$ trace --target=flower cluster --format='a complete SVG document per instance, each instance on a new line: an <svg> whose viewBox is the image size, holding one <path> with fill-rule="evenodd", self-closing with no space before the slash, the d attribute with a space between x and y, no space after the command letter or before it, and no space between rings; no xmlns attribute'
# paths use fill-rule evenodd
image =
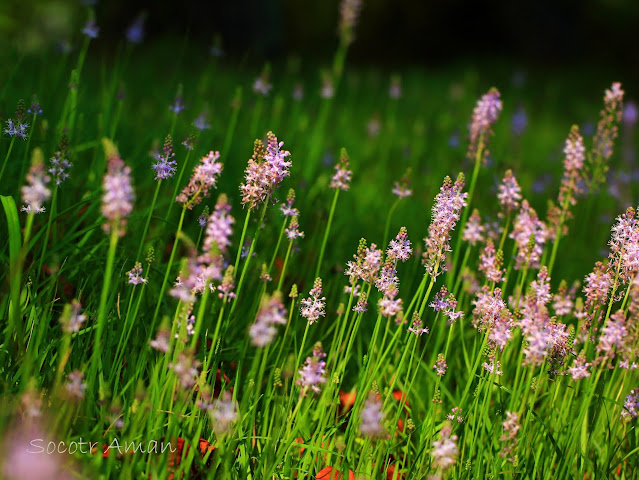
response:
<svg viewBox="0 0 639 480"><path fill-rule="evenodd" d="M218 436L231 432L233 424L237 421L238 415L238 406L230 392L226 391L220 397L216 399L210 413L213 429Z"/></svg>
<svg viewBox="0 0 639 480"><path fill-rule="evenodd" d="M271 90L273 86L268 80L268 74L265 70L260 76L258 76L255 80L252 87L255 94L259 94L263 96L267 96Z"/></svg>
<svg viewBox="0 0 639 480"><path fill-rule="evenodd" d="M200 372L201 363L192 356L194 355L184 352L179 354L178 359L176 363L169 364L169 368L174 372L182 388L188 391L193 389L197 382Z"/></svg>
<svg viewBox="0 0 639 480"><path fill-rule="evenodd" d="M388 93L390 98L397 99L401 98L402 94L402 86L401 77L397 75L391 76L391 81L389 85L389 89Z"/></svg>
<svg viewBox="0 0 639 480"><path fill-rule="evenodd" d="M498 195L497 195L501 209L503 214L509 214L515 211L519 208L519 203L522 199L521 193L521 189L512 171L513 170L507 170L503 179L499 186Z"/></svg>
<svg viewBox="0 0 639 480"><path fill-rule="evenodd" d="M126 224L126 219L133 209L134 194L131 181L131 168L125 165L120 156L116 147L110 140L104 139L103 141L108 163L107 172L103 180L103 188L104 192L101 211L107 222L102 226L106 233L110 233L113 229L117 229L118 236L124 236Z"/></svg>
<svg viewBox="0 0 639 480"><path fill-rule="evenodd" d="M129 43L135 44L139 44L143 42L145 32L144 30L146 18L145 15L139 15L129 26L126 31L126 38Z"/></svg>
<svg viewBox="0 0 639 480"><path fill-rule="evenodd" d="M500 97L500 92L495 88L493 88L479 99L473 111L472 120L470 127L470 142L468 152L468 157L474 160L476 155L482 155L484 162L488 152L486 148L489 136L492 133L491 128L497 120L502 108L502 103Z"/></svg>
<svg viewBox="0 0 639 480"><path fill-rule="evenodd" d="M326 363L324 359L326 355L323 350L321 343L318 342L314 348L312 357L307 357L304 366L298 371L299 377L296 383L302 387L301 395L305 395L309 389L317 394L321 392L320 386L326 383L326 370L325 372Z"/></svg>
<svg viewBox="0 0 639 480"><path fill-rule="evenodd" d="M438 312L441 311L449 318L449 324L458 319L463 317L464 313L462 310L456 310L457 306L457 301L452 293L450 293L444 284L436 295L434 300L429 306Z"/></svg>
<svg viewBox="0 0 639 480"><path fill-rule="evenodd" d="M158 331L155 338L150 341L149 344L152 348L159 351L159 352L166 353L170 350L170 335L171 333L168 328L162 327Z"/></svg>
<svg viewBox="0 0 639 480"><path fill-rule="evenodd" d="M363 313L367 311L368 307L368 300L366 292L365 292L360 295L356 304L353 308L352 310L357 313Z"/></svg>
<svg viewBox="0 0 639 480"><path fill-rule="evenodd" d="M158 162L152 165L152 167L155 171L155 180L162 180L173 177L175 175L177 162L172 158L174 157L172 139L170 133L165 140L162 154L157 155Z"/></svg>
<svg viewBox="0 0 639 480"><path fill-rule="evenodd" d="M354 261L347 262L347 267L344 274L354 279L360 279L368 283L374 283L382 265L382 250L378 249L376 243L371 243L370 247L367 247L365 239L361 239L358 246L357 253L354 257Z"/></svg>
<svg viewBox="0 0 639 480"><path fill-rule="evenodd" d="M68 374L68 381L66 385L66 389L68 394L72 397L78 399L84 398L84 393L88 385L84 381L84 373L78 370L76 370Z"/></svg>
<svg viewBox="0 0 639 480"><path fill-rule="evenodd" d="M627 397L626 397L621 415L622 419L629 420L639 417L639 389L633 389Z"/></svg>
<svg viewBox="0 0 639 480"><path fill-rule="evenodd" d="M272 132L268 132L267 137L267 146L265 149L261 140L256 140L254 147L254 152L252 157L249 161L245 172L245 182L240 187L242 194L242 204L247 205L252 210L264 202L269 195L274 191L284 178L290 175L290 170L291 162L285 159L290 156L290 151L282 150L283 142L279 142L277 138Z"/></svg>
<svg viewBox="0 0 639 480"><path fill-rule="evenodd" d="M235 284L234 265L229 265L226 269L223 276L221 284L217 286L218 294L218 298L223 299L226 303L232 299L236 298L235 289Z"/></svg>
<svg viewBox="0 0 639 480"><path fill-rule="evenodd" d="M320 90L320 94L321 98L326 99L330 99L334 97L335 91L333 80L329 72L324 72L322 76L322 85Z"/></svg>
<svg viewBox="0 0 639 480"><path fill-rule="evenodd" d="M430 330L426 327L424 327L421 319L418 312L414 312L412 325L407 330L417 336L420 336L425 333L428 334Z"/></svg>
<svg viewBox="0 0 639 480"><path fill-rule="evenodd" d="M590 307L595 307L606 302L613 282L612 276L606 265L601 262L597 262L592 272L585 277L583 291L586 296L585 309L587 311L600 309ZM589 328L590 324L594 318L590 314L587 322L582 323L582 327L585 331ZM601 311L598 315L601 316Z"/></svg>
<svg viewBox="0 0 639 480"><path fill-rule="evenodd" d="M496 252L492 239L488 239L485 247L480 256L480 261L478 266L479 270L483 273L488 281L499 283L503 280L506 271L502 268L503 260L503 253L501 250Z"/></svg>
<svg viewBox="0 0 639 480"><path fill-rule="evenodd" d="M617 222L612 228L611 238L609 242L610 250L609 258L611 264L615 270L619 269L619 276L622 281L626 283L634 279L639 271L639 216L634 208L629 207L624 214L617 217Z"/></svg>
<svg viewBox="0 0 639 480"><path fill-rule="evenodd" d="M216 248L221 253L225 253L231 244L231 237L233 232L232 227L236 220L230 215L231 207L228 203L228 199L225 194L221 194L218 198L213 213L207 218L203 250L206 253L210 253Z"/></svg>
<svg viewBox="0 0 639 480"><path fill-rule="evenodd" d="M467 221L464 229L462 239L467 242L474 247L478 243L483 241L485 228L481 223L481 218L477 209L475 209Z"/></svg>
<svg viewBox="0 0 639 480"><path fill-rule="evenodd" d="M100 29L97 25L94 19L89 19L86 23L82 31L82 33L88 37L88 38L95 39L98 37Z"/></svg>
<svg viewBox="0 0 639 480"><path fill-rule="evenodd" d="M517 448L517 435L521 427L519 421L517 412L506 411L506 419L502 423L503 433L500 438L500 441L504 444L498 454L512 463L514 460L515 453Z"/></svg>
<svg viewBox="0 0 639 480"><path fill-rule="evenodd" d="M582 179L586 150L577 125L573 126L564 146L564 171L561 183L558 200L564 216L568 215L568 211L569 205L576 205L576 195L581 193L583 189L582 183Z"/></svg>
<svg viewBox="0 0 639 480"><path fill-rule="evenodd" d="M596 134L593 141L593 145L594 155L606 160L609 159L613 152L613 147L614 141L618 134L618 128L616 124L622 119L623 111L623 104L624 92L621 88L621 83L615 81L609 89L605 90L604 97L604 108L601 112Z"/></svg>
<svg viewBox="0 0 639 480"><path fill-rule="evenodd" d="M407 197L412 196L413 192L410 188L410 184L408 178L404 178L400 181L395 181L394 186L392 193L397 196L400 200Z"/></svg>
<svg viewBox="0 0 639 480"><path fill-rule="evenodd" d="M577 285L574 285L569 292L567 285L565 281L562 281L558 289L558 293L553 296L553 308L557 316L561 316L568 315L572 312L574 307L574 303L573 299L576 292Z"/></svg>
<svg viewBox="0 0 639 480"><path fill-rule="evenodd" d="M185 108L184 101L180 93L174 98L174 102L168 107L175 115L179 115Z"/></svg>
<svg viewBox="0 0 639 480"><path fill-rule="evenodd" d="M384 264L380 271L378 278L375 281L375 286L381 293L385 294L392 288L398 289L399 279L396 275L396 271L393 263L389 258Z"/></svg>
<svg viewBox="0 0 639 480"><path fill-rule="evenodd" d="M142 277L143 270L140 262L136 262L134 266L131 270L127 272L128 278L129 276L128 283L134 285L145 284L149 281L147 279Z"/></svg>
<svg viewBox="0 0 639 480"><path fill-rule="evenodd" d="M193 124L198 131L203 131L211 128L211 126L207 119L207 115L206 111L204 111L194 119Z"/></svg>
<svg viewBox="0 0 639 480"><path fill-rule="evenodd" d="M205 253L199 257L196 252L192 250L185 266L182 270L169 294L174 297L185 303L193 303L196 299L195 295L204 291L207 286L213 291L214 285L208 283L212 280L221 280L223 275L223 257L220 255L210 255Z"/></svg>
<svg viewBox="0 0 639 480"><path fill-rule="evenodd" d="M170 294L186 303L191 303L195 301L194 294L203 292L208 285L211 291L215 290L214 284L209 284L210 281L223 281L217 288L220 298L234 298L233 265L229 266L223 276L224 264L224 255L231 243L232 227L236 220L230 215L230 207L226 194L221 194L218 198L214 211L207 220L202 254L198 255L193 251L188 263L188 268L183 281L180 276Z"/></svg>
<svg viewBox="0 0 639 480"><path fill-rule="evenodd" d="M462 415L462 408L460 407L453 407L450 413L446 416L447 420L452 421L450 422L455 421L458 423L462 423L464 419Z"/></svg>
<svg viewBox="0 0 639 480"><path fill-rule="evenodd" d="M299 216L299 210L293 206L295 199L295 191L291 187L287 195L287 202L282 204L280 207L281 212L285 217L289 216L291 217L295 216Z"/></svg>
<svg viewBox="0 0 639 480"><path fill-rule="evenodd" d="M590 190L596 190L598 186L606 182L610 158L613 154L614 142L618 134L618 124L621 120L623 115L623 102L624 92L621 88L621 84L617 82L612 84L611 88L606 90L604 96L604 107L601 111L596 133L594 134L592 149L590 154L587 158L586 173L584 176L585 181Z"/></svg>
<svg viewBox="0 0 639 480"><path fill-rule="evenodd" d="M433 447L430 455L433 457L433 467L445 470L454 465L456 461L458 453L457 440L457 435L452 435L452 429L449 423L447 421L440 432L438 440L433 441Z"/></svg>
<svg viewBox="0 0 639 480"><path fill-rule="evenodd" d="M359 427L360 433L364 436L373 438L382 436L385 430L382 423L385 416L382 410L382 403L378 395L370 394L367 399L363 408L360 414L360 423Z"/></svg>
<svg viewBox="0 0 639 480"><path fill-rule="evenodd" d="M403 302L401 298L396 298L398 294L397 286L393 285L385 291L383 297L379 299L378 304L378 310L379 314L385 317L392 318L399 314L402 310Z"/></svg>
<svg viewBox="0 0 639 480"><path fill-rule="evenodd" d="M433 367L436 371L436 374L441 377L441 376L446 375L445 374L447 370L447 366L445 358L443 354L439 352L436 363Z"/></svg>
<svg viewBox="0 0 639 480"><path fill-rule="evenodd" d="M550 291L550 279L547 268L544 266L539 272L535 281L531 282L529 291L521 306L521 316L519 322L525 342L524 352L524 364L542 365L546 359L551 367L550 373L556 374L559 367L563 365L567 356L572 350L572 345L569 344L570 336L566 326L550 318L547 305L552 299Z"/></svg>
<svg viewBox="0 0 639 480"><path fill-rule="evenodd" d="M626 317L623 310L619 310L612 314L606 323L602 328L597 347L597 352L606 357L611 358L615 357L616 353L624 353L626 342L628 335L628 331L626 325Z"/></svg>
<svg viewBox="0 0 639 480"><path fill-rule="evenodd" d="M37 214L45 211L44 203L50 198L51 192L47 185L51 178L46 173L45 167L41 157L42 155L40 149L35 150L32 164L26 178L28 184L21 187L22 199L24 203L21 209L22 212Z"/></svg>
<svg viewBox="0 0 639 480"><path fill-rule="evenodd" d="M301 300L300 315L308 320L310 325L319 319L320 316L325 316L325 302L326 298L322 296L322 280L318 277L315 281L313 287L309 293L309 298Z"/></svg>
<svg viewBox="0 0 639 480"><path fill-rule="evenodd" d="M195 167L193 174L188 184L176 198L176 201L182 204L189 210L202 201L202 197L208 196L210 189L215 187L217 182L218 177L222 171L223 165L219 162L220 154L216 151L210 151L207 155L203 156L199 165Z"/></svg>
<svg viewBox="0 0 639 480"><path fill-rule="evenodd" d="M64 134L60 141L58 149L50 160L50 167L48 171L52 176L55 181L57 186L60 186L69 176L67 170L72 167L72 163L68 161L69 152L68 147L68 138Z"/></svg>
<svg viewBox="0 0 639 480"><path fill-rule="evenodd" d="M590 373L588 369L591 365L590 363L586 362L584 354L580 354L574 361L572 366L567 369L569 375L576 381L581 379L590 377Z"/></svg>
<svg viewBox="0 0 639 480"><path fill-rule="evenodd" d="M486 285L477 295L472 304L476 306L473 311L473 326L480 331L488 331L488 342L491 347L503 349L512 335L512 319L505 302L502 297L502 291L499 287L492 290Z"/></svg>
<svg viewBox="0 0 639 480"><path fill-rule="evenodd" d="M344 42L348 44L352 42L354 38L352 30L353 30L357 22L362 3L361 0L342 0L340 4L340 20L339 27L340 35Z"/></svg>
<svg viewBox="0 0 639 480"><path fill-rule="evenodd" d="M287 313L282 301L281 293L277 291L272 296L266 295L262 298L257 316L255 321L249 330L249 335L254 346L264 347L272 342L276 334L276 330L275 325L285 325L287 322Z"/></svg>
<svg viewBox="0 0 639 480"><path fill-rule="evenodd" d="M335 166L335 172L333 176L329 185L330 188L337 190L337 189L345 191L349 189L352 175L352 171L348 169L349 164L349 160L345 149L342 149L340 159L340 163Z"/></svg>
<svg viewBox="0 0 639 480"><path fill-rule="evenodd" d="M411 243L408 239L406 226L401 228L394 240L391 240L386 251L387 258L395 262L399 261L406 262L410 257L412 253Z"/></svg>
<svg viewBox="0 0 639 480"><path fill-rule="evenodd" d="M427 273L433 277L437 277L440 273L446 269L445 263L446 253L451 251L449 243L451 233L460 217L461 210L466 204L467 193L462 191L465 182L464 175L460 173L454 184L450 177L446 177L439 193L435 198L435 204L432 210L432 219L428 231L429 235L424 240L427 248L423 254L423 263L426 268Z"/></svg>
<svg viewBox="0 0 639 480"><path fill-rule="evenodd" d="M24 140L28 139L28 130L29 124L25 122L16 121L12 119L6 119L6 128L4 129L4 133L12 137L18 137Z"/></svg>
<svg viewBox="0 0 639 480"><path fill-rule="evenodd" d="M292 217L285 231L286 234L289 241L293 241L297 238L303 238L305 233L299 230L299 226L298 215Z"/></svg>
<svg viewBox="0 0 639 480"><path fill-rule="evenodd" d="M493 374L499 376L503 375L503 371L501 369L501 364L499 360L496 360L495 355L489 355L489 362L483 362L482 366L489 374Z"/></svg>
<svg viewBox="0 0 639 480"><path fill-rule="evenodd" d="M82 326L87 321L87 316L81 313L82 307L79 301L73 300L71 304L67 305L60 319L61 326L63 331L70 334L79 332Z"/></svg>
<svg viewBox="0 0 639 480"><path fill-rule="evenodd" d="M518 249L516 260L515 269L521 270L526 267L531 268L537 268L539 267L544 244L547 240L548 233L546 225L539 219L535 211L525 199L521 205L520 211L514 222L510 238L514 239Z"/></svg>

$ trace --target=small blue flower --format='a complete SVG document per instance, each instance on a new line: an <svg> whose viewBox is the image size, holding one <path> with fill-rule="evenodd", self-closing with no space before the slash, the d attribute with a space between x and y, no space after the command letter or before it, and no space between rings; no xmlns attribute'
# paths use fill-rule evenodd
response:
<svg viewBox="0 0 639 480"><path fill-rule="evenodd" d="M528 120L526 112L522 105L518 106L511 119L511 130L515 136L521 136L525 130L527 126Z"/></svg>
<svg viewBox="0 0 639 480"><path fill-rule="evenodd" d="M27 130L30 124L21 122L16 122L12 119L7 119L7 126L4 131L4 133L12 137L19 137L25 140L28 138L28 134Z"/></svg>
<svg viewBox="0 0 639 480"><path fill-rule="evenodd" d="M27 110L29 114L36 115L41 115L43 112L41 108L39 103L35 100L31 105L29 109Z"/></svg>
<svg viewBox="0 0 639 480"><path fill-rule="evenodd" d="M179 97L176 97L173 104L169 106L169 109L175 113L177 115L182 111L184 110L185 106L182 98L178 96Z"/></svg>
<svg viewBox="0 0 639 480"><path fill-rule="evenodd" d="M156 173L155 180L161 180L166 179L171 177L175 174L177 162L166 157L160 155L158 157L159 161L155 164L152 165L152 167Z"/></svg>
<svg viewBox="0 0 639 480"><path fill-rule="evenodd" d="M142 16L138 16L134 22L129 26L126 32L127 41L133 44L139 44L143 41L145 32L144 30L145 22L145 18Z"/></svg>
<svg viewBox="0 0 639 480"><path fill-rule="evenodd" d="M198 130L202 131L210 128L210 124L207 121L206 114L207 113L203 112L195 119L193 123Z"/></svg>
<svg viewBox="0 0 639 480"><path fill-rule="evenodd" d="M85 35L92 39L94 39L98 37L100 28L96 25L95 20L91 20L87 21L82 31Z"/></svg>

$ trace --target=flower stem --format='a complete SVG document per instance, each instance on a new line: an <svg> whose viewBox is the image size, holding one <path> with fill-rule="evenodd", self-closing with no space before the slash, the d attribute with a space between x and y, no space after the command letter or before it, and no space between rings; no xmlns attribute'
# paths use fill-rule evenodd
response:
<svg viewBox="0 0 639 480"><path fill-rule="evenodd" d="M176 184L174 188L173 194L170 199L170 203L165 218L165 222L168 222L169 217L173 206L175 202L174 201L177 196L178 190L186 168L188 164L191 152L191 150L189 150L181 167Z"/></svg>
<svg viewBox="0 0 639 480"><path fill-rule="evenodd" d="M24 341L24 333L23 329L21 300L22 282L22 272L24 263L29 247L30 236L34 219L34 213L30 213L27 217L23 244L12 270L10 287L11 309L10 318L13 331L15 335L19 351L23 351Z"/></svg>
<svg viewBox="0 0 639 480"><path fill-rule="evenodd" d="M112 223L106 264L97 316L91 364L91 373L88 377L93 383L96 378L96 374L101 363L100 358L103 345L103 335L106 324L107 310L107 302L109 293L118 238L118 219ZM93 388L92 384L89 388Z"/></svg>
<svg viewBox="0 0 639 480"><path fill-rule="evenodd" d="M325 251L325 249L328 239L338 198L340 190L339 188L335 189L335 193L333 199L325 232L322 243L318 260L315 273L314 278L318 278Z"/></svg>
<svg viewBox="0 0 639 480"><path fill-rule="evenodd" d="M291 239L288 246L287 251L282 269L278 283L277 290L280 291L282 287L285 276L286 271L290 255L293 243Z"/></svg>
<svg viewBox="0 0 639 480"><path fill-rule="evenodd" d="M0 184L2 184L1 182L3 174L7 165L9 157L10 157L15 141L15 137L12 137L8 150L3 163L2 169L0 169Z"/></svg>
<svg viewBox="0 0 639 480"><path fill-rule="evenodd" d="M163 183L161 178L157 183L153 198L149 212L143 231L142 235L140 238L140 242L136 256L136 262L140 261L140 256L142 252L143 247L154 210L156 203L161 184ZM173 203L171 201L171 206Z"/></svg>
<svg viewBox="0 0 639 480"><path fill-rule="evenodd" d="M467 197L467 204L462 214L461 220L459 224L460 233L458 234L457 239L453 253L452 267L450 273L447 277L448 288L451 289L454 276L458 273L457 268L460 252L461 243L463 235L461 234L466 224L469 214L475 188L479 172L482 162L484 146L483 137L480 136L477 150L475 158L475 162Z"/></svg>
<svg viewBox="0 0 639 480"><path fill-rule="evenodd" d="M181 230L182 228L186 210L186 207L182 207L182 211L176 232L174 243L171 252L169 260L156 305L156 306L151 324L151 331L153 331L155 327L162 302L173 263L177 249L177 245L179 241Z"/></svg>
<svg viewBox="0 0 639 480"><path fill-rule="evenodd" d="M51 205L48 217L47 226L42 247L42 249L36 277L39 280L42 268L44 260L45 252L47 251L47 247L51 228L53 218L56 214L57 198L57 194L58 188L57 183L53 188L52 198Z"/></svg>

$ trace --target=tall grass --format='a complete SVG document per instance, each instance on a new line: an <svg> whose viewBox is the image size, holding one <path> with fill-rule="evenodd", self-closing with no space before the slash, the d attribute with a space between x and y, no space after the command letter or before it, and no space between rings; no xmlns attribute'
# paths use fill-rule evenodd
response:
<svg viewBox="0 0 639 480"><path fill-rule="evenodd" d="M24 140L17 131L4 134L0 145L2 206L0 390L3 478L339 478L637 478L637 342L639 221L628 201L636 200L631 184L615 180L617 143L624 93L618 83L606 90L602 108L597 99L574 99L576 108L532 108L536 94L512 87L490 90L472 75L451 83L456 74L406 74L389 78L348 68L347 55L354 25L343 10L339 44L331 69L314 68L301 96L297 79L273 65L237 73L218 58L177 72L175 82L152 82L134 67L137 53L152 52L152 46L127 46L123 57L101 59L88 36L78 40L79 52L24 60L3 90L5 104L38 91L42 114L5 113L15 125L29 123ZM509 131L516 99L529 101L530 124L523 134ZM598 116L600 120L593 135L570 124ZM635 124L625 121L621 139L630 146ZM45 82L37 75L40 64L56 75ZM162 176L157 163L176 161L169 174Z"/></svg>

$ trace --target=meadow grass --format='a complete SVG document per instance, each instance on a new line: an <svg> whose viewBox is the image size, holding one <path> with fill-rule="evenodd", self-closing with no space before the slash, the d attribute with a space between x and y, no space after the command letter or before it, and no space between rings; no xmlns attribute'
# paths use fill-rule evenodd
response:
<svg viewBox="0 0 639 480"><path fill-rule="evenodd" d="M164 47L121 45L113 56L99 54L99 37L81 36L74 52L27 57L12 51L0 99L6 107L0 148L1 241L0 462L4 478L339 478L637 478L637 344L639 223L633 209L633 137L636 124L619 84L575 88L568 94L552 85L497 84L472 70L404 71L389 76L377 70L349 69L346 62L352 27L343 17L335 59L323 68L295 61L265 66L238 64L183 48L168 61Z"/></svg>

